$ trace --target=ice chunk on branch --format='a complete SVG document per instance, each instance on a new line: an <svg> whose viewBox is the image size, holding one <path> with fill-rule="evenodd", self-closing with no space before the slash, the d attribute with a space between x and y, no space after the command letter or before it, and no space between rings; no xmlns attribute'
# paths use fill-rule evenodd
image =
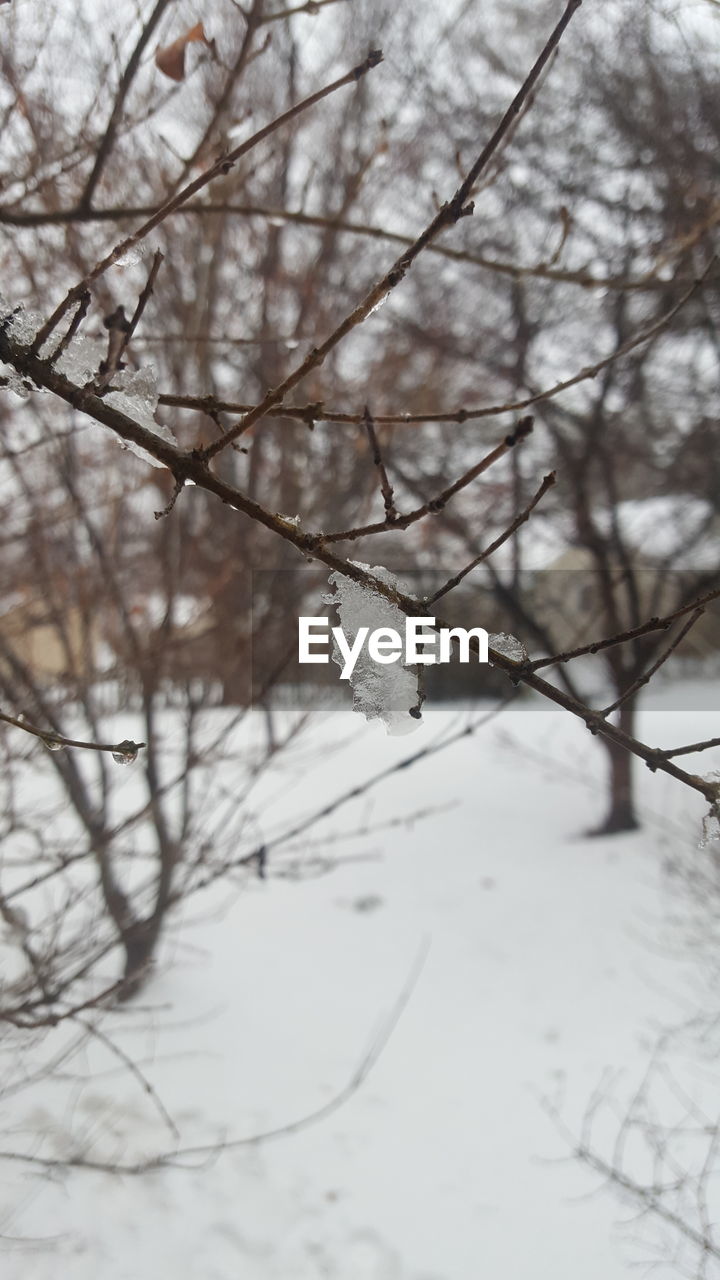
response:
<svg viewBox="0 0 720 1280"><path fill-rule="evenodd" d="M14 306L0 292L0 322L11 334L13 340L24 346L29 345L33 341L42 321L41 315L33 311L29 311L21 304Z"/></svg>
<svg viewBox="0 0 720 1280"><path fill-rule="evenodd" d="M29 345L34 338L42 318L34 312L29 312L21 305L12 307L8 300L0 292L0 324L10 335L13 340L23 345ZM0 386L8 389L22 399L26 399L33 388L33 383L10 366L0 362Z"/></svg>
<svg viewBox="0 0 720 1280"><path fill-rule="evenodd" d="M391 664L381 665L370 659L367 647L363 646L350 678L353 695L353 710L362 713L368 720L379 719L385 724L388 734L395 736L412 732L421 722L421 707L422 699L417 668L403 665L401 658ZM375 591L370 584L360 583L334 571L329 580L335 591L334 595L325 597L326 602L335 605L346 641L353 645L360 629L366 627L371 631L388 627L404 636L405 615L400 608ZM380 566L371 567L359 562L351 562L371 576L391 587L399 588L399 582L390 571ZM333 645L333 660L342 668L346 663L335 639Z"/></svg>
<svg viewBox="0 0 720 1280"><path fill-rule="evenodd" d="M158 402L158 393L156 385L154 369L148 366L136 371L124 370L113 376L113 386L117 389L104 395L106 403L124 413L138 424L154 434L172 444L177 444L175 437L168 427L157 422L154 415ZM129 440L124 440L122 444L139 457L157 467L165 466L141 446Z"/></svg>
<svg viewBox="0 0 720 1280"><path fill-rule="evenodd" d="M76 386L84 386L94 378L102 356L103 346L98 340L84 336L76 336L69 344L55 362L55 369ZM48 346L52 349L53 342L49 339Z"/></svg>
<svg viewBox="0 0 720 1280"><path fill-rule="evenodd" d="M703 819L702 828L702 834L699 844L699 848L705 848L711 845L716 845L720 843L720 777L717 773L710 776L708 780L714 782L715 797L711 802L709 810Z"/></svg>
<svg viewBox="0 0 720 1280"><path fill-rule="evenodd" d="M154 435L172 444L178 443L173 434L167 426L156 421L155 414L159 399L154 369L151 365L135 370L125 369L114 372L112 376L112 390L105 393L104 400L110 406L118 410ZM85 386L95 378L102 352L101 345L87 337L75 337L57 361L56 367L68 380L79 386ZM165 466L140 445L130 440L122 439L121 445L157 469Z"/></svg>
<svg viewBox="0 0 720 1280"><path fill-rule="evenodd" d="M123 369L112 373L112 390L105 394L105 402L123 413L155 436L174 445L178 443L168 427L156 421L155 416L159 398L154 370L150 365L136 370ZM76 334L55 359L55 369L76 387L93 386L102 357L102 346L94 338ZM0 293L0 325L7 330L14 341L29 347L35 338L41 323L41 317L21 306L12 307L5 297ZM15 369L0 362L0 387L6 387L24 398L34 386L31 381L17 373ZM160 468L166 466L140 445L132 441L122 440L121 445L154 466ZM52 334L39 350L40 359L51 359L57 344L57 338Z"/></svg>
<svg viewBox="0 0 720 1280"><path fill-rule="evenodd" d="M490 649L517 663L523 663L527 661L529 656L525 645L516 637L508 633L491 633L488 638L488 642Z"/></svg>

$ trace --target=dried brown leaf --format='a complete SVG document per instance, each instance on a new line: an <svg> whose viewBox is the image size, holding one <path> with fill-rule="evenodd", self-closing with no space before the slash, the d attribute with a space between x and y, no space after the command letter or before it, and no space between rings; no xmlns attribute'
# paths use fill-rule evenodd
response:
<svg viewBox="0 0 720 1280"><path fill-rule="evenodd" d="M173 80L180 82L185 78L185 59L187 46L192 43L201 42L214 51L214 42L208 39L205 33L203 23L199 22L189 29L169 45L157 50L155 57L155 64L161 72Z"/></svg>

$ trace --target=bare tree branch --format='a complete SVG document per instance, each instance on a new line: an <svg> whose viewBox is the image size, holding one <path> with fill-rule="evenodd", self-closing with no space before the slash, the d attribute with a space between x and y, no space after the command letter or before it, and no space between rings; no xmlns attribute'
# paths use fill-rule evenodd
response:
<svg viewBox="0 0 720 1280"><path fill-rule="evenodd" d="M72 288L38 332L33 344L33 351L38 352L67 311L106 270L141 242L147 235L184 204L192 196L220 175L228 172L239 159L277 130L283 127L308 109L339 89L355 83L382 60L381 51L372 51L364 61L343 76L296 104L221 158L206 171L163 204L152 216L133 233L124 239L92 268L80 282Z"/></svg>

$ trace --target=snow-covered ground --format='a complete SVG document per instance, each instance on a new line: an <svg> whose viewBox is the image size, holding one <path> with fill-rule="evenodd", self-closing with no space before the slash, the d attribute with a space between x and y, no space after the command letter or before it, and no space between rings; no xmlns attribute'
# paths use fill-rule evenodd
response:
<svg viewBox="0 0 720 1280"><path fill-rule="evenodd" d="M180 1143L163 1125L153 1100L102 1044L94 1044L68 1072L17 1097L0 1117L1 1147L129 1161L153 1152L258 1134L300 1119L339 1097L393 1016L397 1023L367 1077L332 1113L299 1131L136 1177L63 1170L49 1174L21 1164L0 1163L0 1271L5 1280L336 1280L623 1280L655 1257L659 1238L649 1222L627 1224L627 1206L568 1155L568 1140L548 1113L549 1102L575 1133L597 1087L628 1096L641 1079L658 1033L696 1012L708 998L702 946L692 961L685 947L682 882L668 876L667 864L695 856L703 804L678 784L639 769L645 829L632 837L582 840L602 811L603 752L586 731L561 713L528 707L508 710L481 731L389 780L325 825L326 836L368 826L321 849L340 864L323 876L261 880L188 903L167 937L157 974L137 1004L107 1018L106 1030L137 1061L181 1133ZM328 714L263 783L274 820L319 803L421 746L421 733L398 741L349 712ZM642 724L652 742L668 744L717 734L716 697L709 685L657 694ZM457 711L429 710L422 733L425 742L456 720ZM429 816L373 831L391 817L429 809ZM713 1087L709 1063L700 1063L705 1100ZM338 738L329 760L316 753L317 743ZM669 1261L653 1274L681 1275ZM717 753L703 760L703 773L718 765Z"/></svg>

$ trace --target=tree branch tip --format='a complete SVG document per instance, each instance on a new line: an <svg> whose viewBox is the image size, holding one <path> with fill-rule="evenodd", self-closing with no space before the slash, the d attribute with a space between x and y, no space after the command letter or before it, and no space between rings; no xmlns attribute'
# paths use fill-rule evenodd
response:
<svg viewBox="0 0 720 1280"><path fill-rule="evenodd" d="M162 510L153 512L156 521L168 516L172 511L180 494L185 486L187 477L183 469L178 468L178 470L172 472L175 482L173 492L166 506Z"/></svg>

